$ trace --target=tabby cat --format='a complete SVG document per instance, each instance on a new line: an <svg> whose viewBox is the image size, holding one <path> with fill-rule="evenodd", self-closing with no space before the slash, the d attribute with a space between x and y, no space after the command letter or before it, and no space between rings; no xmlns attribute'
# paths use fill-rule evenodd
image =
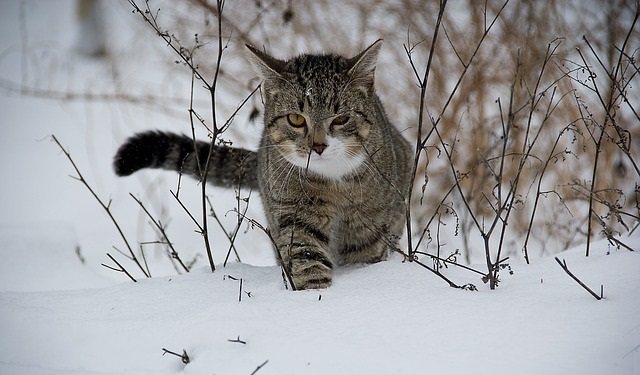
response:
<svg viewBox="0 0 640 375"><path fill-rule="evenodd" d="M249 59L263 82L264 107L264 128L258 152L223 146L212 146L206 182L225 187L242 187L259 190L278 257L291 276L295 289L325 288L331 285L334 266L356 263L372 263L384 260L403 232L406 202L411 183L412 152L408 143L388 120L374 88L374 73L382 41L378 40L352 59L337 55L318 55L304 54L286 61L275 58L248 45ZM195 144L189 136L154 131L136 134L120 147L114 161L115 172L123 177L143 168L162 168L188 174L200 179L210 153L210 143L199 141Z"/></svg>

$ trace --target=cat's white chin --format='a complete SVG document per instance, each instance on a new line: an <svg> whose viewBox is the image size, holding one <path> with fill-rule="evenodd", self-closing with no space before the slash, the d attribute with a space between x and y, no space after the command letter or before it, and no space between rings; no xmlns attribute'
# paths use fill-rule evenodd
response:
<svg viewBox="0 0 640 375"><path fill-rule="evenodd" d="M296 156L290 156L287 158L291 163L304 170L328 179L336 180L340 180L354 173L361 166L364 161L365 157L361 154L351 157L344 156L338 157L319 155L313 153L307 158L303 158Z"/></svg>

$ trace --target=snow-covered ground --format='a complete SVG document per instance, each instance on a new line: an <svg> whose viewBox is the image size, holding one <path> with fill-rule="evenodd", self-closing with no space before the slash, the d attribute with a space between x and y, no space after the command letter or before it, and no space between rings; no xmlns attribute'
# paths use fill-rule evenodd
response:
<svg viewBox="0 0 640 375"><path fill-rule="evenodd" d="M106 3L112 28L123 31L110 36L111 60L95 61L72 52L77 34L72 1L0 1L0 102L0 374L426 374L640 374L640 254L613 248L603 241L592 243L592 255L586 259L583 246L558 254L575 274L595 291L604 288L604 300L597 301L565 274L552 257L536 259L528 266L518 259L509 261L513 274L502 272L500 288L491 292L474 273L451 267L443 271L459 284L473 283L480 291L474 292L453 289L429 272L396 256L384 263L338 270L334 285L329 290L293 292L284 289L279 268L274 266L268 241L260 231L243 226L236 243L245 264L234 263L211 274L202 255L202 241L193 224L168 192L175 187L175 176L158 171L118 180L111 171L111 157L123 139L137 130L155 128L176 129L174 121L185 122L185 102L162 109L106 101L54 100L12 91L13 83L49 92L110 92L114 81L126 82L134 95L158 89L154 82L163 82L161 96L179 97L188 95L188 82L179 81L157 51L163 44L150 42L148 31L124 4ZM103 210L80 183L68 177L76 173L49 136L55 133L101 198L108 202L128 236L138 242L158 239L144 214L128 195L129 191L145 201L153 213L169 224L170 237L186 261L201 253L195 271L177 276L161 247L147 247L153 278L145 280L136 273L137 284L99 264L110 262L105 253L113 253L130 271L136 269L111 247L124 247ZM236 205L235 192L210 190L226 228L233 228L235 215L224 215ZM195 182L183 181L182 193L187 205L197 211L199 204ZM219 231L212 234L215 258L221 262L229 246ZM252 197L248 216L261 220L259 197ZM134 46L141 56L119 55L119 45ZM185 350L191 361L186 365L162 348L179 353ZM640 233L624 241L638 249ZM234 140L247 148L255 141L250 138Z"/></svg>
<svg viewBox="0 0 640 375"><path fill-rule="evenodd" d="M127 282L96 289L84 288L79 282L75 291L1 292L2 338L0 342L0 374L250 374L261 364L268 361L259 374L636 374L640 368L640 276L638 255L624 251L606 255L607 245L598 242L595 254L586 259L580 248L561 254L573 272L594 288L604 285L605 300L595 301L560 269L551 257L529 266L517 265L498 290L471 292L452 289L414 264L403 263L397 257L380 264L341 270L333 287L323 291L290 292L283 289L279 268L234 264L211 275L204 267L188 275L147 279L137 283ZM38 241L15 241L13 246L3 249L3 259L12 251L28 251L40 257L34 264L74 272L84 270L79 264L74 270L56 256L67 247L58 234L44 233ZM192 362L184 366L178 357L163 354L163 348L180 353L185 350ZM480 284L467 273L449 272L455 279Z"/></svg>

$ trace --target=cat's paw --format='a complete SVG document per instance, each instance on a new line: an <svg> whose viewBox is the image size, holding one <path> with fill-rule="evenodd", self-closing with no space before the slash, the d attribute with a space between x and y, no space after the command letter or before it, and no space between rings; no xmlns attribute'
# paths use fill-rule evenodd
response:
<svg viewBox="0 0 640 375"><path fill-rule="evenodd" d="M294 275L293 280L297 290L323 289L330 287L332 283L332 277L321 277L317 278L313 277L310 278L306 277L295 277Z"/></svg>
<svg viewBox="0 0 640 375"><path fill-rule="evenodd" d="M318 289L324 289L330 287L332 283L333 269L332 263L323 254L310 251L305 251L296 256L291 259L291 276L297 290Z"/></svg>

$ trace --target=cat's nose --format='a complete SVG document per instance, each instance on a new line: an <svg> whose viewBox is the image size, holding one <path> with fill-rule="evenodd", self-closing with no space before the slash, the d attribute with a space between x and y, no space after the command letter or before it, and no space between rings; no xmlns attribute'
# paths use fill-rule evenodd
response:
<svg viewBox="0 0 640 375"><path fill-rule="evenodd" d="M314 143L312 147L313 150L320 156L327 147L327 145L325 144L320 144Z"/></svg>

